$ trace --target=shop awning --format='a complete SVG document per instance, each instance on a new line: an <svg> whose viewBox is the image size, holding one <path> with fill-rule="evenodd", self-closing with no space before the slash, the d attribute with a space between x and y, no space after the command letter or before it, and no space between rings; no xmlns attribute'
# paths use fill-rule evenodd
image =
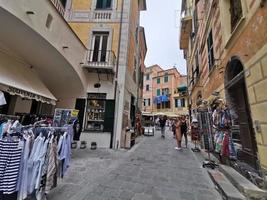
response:
<svg viewBox="0 0 267 200"><path fill-rule="evenodd" d="M57 100L39 78L37 74L35 73L33 69L28 68L22 65L23 66L1 65L0 66L0 90L10 93L12 95L18 95L24 98L33 99L46 103L55 105Z"/></svg>
<svg viewBox="0 0 267 200"><path fill-rule="evenodd" d="M142 115L145 116L153 116L155 115L151 112L148 112L142 111Z"/></svg>
<svg viewBox="0 0 267 200"><path fill-rule="evenodd" d="M187 90L187 86L182 86L178 87L178 92L186 92Z"/></svg>

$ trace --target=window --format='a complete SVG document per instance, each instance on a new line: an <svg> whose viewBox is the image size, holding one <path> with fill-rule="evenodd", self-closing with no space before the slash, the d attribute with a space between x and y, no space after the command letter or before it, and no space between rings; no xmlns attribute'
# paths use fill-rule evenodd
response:
<svg viewBox="0 0 267 200"><path fill-rule="evenodd" d="M185 107L185 99L183 98L179 100L181 101L181 107Z"/></svg>
<svg viewBox="0 0 267 200"><path fill-rule="evenodd" d="M178 108L185 107L185 99L183 98L181 99L175 99L175 107Z"/></svg>
<svg viewBox="0 0 267 200"><path fill-rule="evenodd" d="M135 40L138 45L138 41L139 33L138 35L139 31L139 27L136 27L135 36Z"/></svg>
<svg viewBox="0 0 267 200"><path fill-rule="evenodd" d="M108 39L109 33L107 32L93 32L93 39L91 55L90 61L93 62L106 62L107 58L107 49Z"/></svg>
<svg viewBox="0 0 267 200"><path fill-rule="evenodd" d="M96 9L111 9L112 4L112 0L97 0Z"/></svg>
<svg viewBox="0 0 267 200"><path fill-rule="evenodd" d="M160 96L160 89L157 89L157 96Z"/></svg>
<svg viewBox="0 0 267 200"><path fill-rule="evenodd" d="M144 107L146 107L146 99L144 99L143 102Z"/></svg>
<svg viewBox="0 0 267 200"><path fill-rule="evenodd" d="M65 9L67 1L68 0L60 0L60 1Z"/></svg>
<svg viewBox="0 0 267 200"><path fill-rule="evenodd" d="M169 109L170 107L170 101L166 101L168 102L163 102L162 104L162 108L165 109Z"/></svg>
<svg viewBox="0 0 267 200"><path fill-rule="evenodd" d="M86 130L95 131L103 131L104 129L105 108L106 106L106 94L100 94L88 93L87 107L86 114L86 124L85 128Z"/></svg>
<svg viewBox="0 0 267 200"><path fill-rule="evenodd" d="M160 84L160 78L157 78L157 84Z"/></svg>
<svg viewBox="0 0 267 200"><path fill-rule="evenodd" d="M51 27L51 25L53 18L51 14L48 14L46 22L46 27L49 28Z"/></svg>
<svg viewBox="0 0 267 200"><path fill-rule="evenodd" d="M169 88L165 88L163 89L162 90L162 95L169 95Z"/></svg>
<svg viewBox="0 0 267 200"><path fill-rule="evenodd" d="M242 7L241 0L230 0L230 5L231 21L231 30L233 31L242 17Z"/></svg>
<svg viewBox="0 0 267 200"><path fill-rule="evenodd" d="M194 31L194 35L196 35L198 30L198 18L197 7L196 7L193 14L193 21L194 19L193 23Z"/></svg>
<svg viewBox="0 0 267 200"><path fill-rule="evenodd" d="M148 101L146 102L148 102L147 105L150 106L151 104L150 98L146 100Z"/></svg>
<svg viewBox="0 0 267 200"><path fill-rule="evenodd" d="M146 85L146 91L149 91L149 85Z"/></svg>
<svg viewBox="0 0 267 200"><path fill-rule="evenodd" d="M166 73L164 77L164 81L165 83L168 82L168 74Z"/></svg>
<svg viewBox="0 0 267 200"><path fill-rule="evenodd" d="M148 74L146 74L146 80L149 80L150 79L150 75Z"/></svg>
<svg viewBox="0 0 267 200"><path fill-rule="evenodd" d="M195 57L195 64L194 75L194 79L197 79L199 76L199 61L198 56L198 52L197 50Z"/></svg>
<svg viewBox="0 0 267 200"><path fill-rule="evenodd" d="M213 67L215 62L214 55L213 44L213 40L212 31L210 31L207 41L208 53L208 60L209 70L211 71Z"/></svg>

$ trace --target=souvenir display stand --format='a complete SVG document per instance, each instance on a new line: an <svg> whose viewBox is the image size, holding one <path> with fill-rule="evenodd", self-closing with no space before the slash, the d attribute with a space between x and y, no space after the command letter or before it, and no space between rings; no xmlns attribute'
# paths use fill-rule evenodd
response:
<svg viewBox="0 0 267 200"><path fill-rule="evenodd" d="M213 124L213 128L215 129L214 139L215 147L215 153L220 156L219 157L221 162L226 163L224 162L229 162L230 159L236 159L237 155L232 138L231 133L231 128L232 124L230 111L223 101L218 105L217 106L212 115Z"/></svg>
<svg viewBox="0 0 267 200"><path fill-rule="evenodd" d="M190 149L194 152L200 152L200 150L197 146L197 144L200 140L200 133L198 124L194 124L194 122L198 122L196 121L198 120L194 121L194 118L191 125L191 140L194 141L194 146L195 144L194 148L192 148Z"/></svg>
<svg viewBox="0 0 267 200"><path fill-rule="evenodd" d="M208 154L208 159L205 160L202 165L204 169L205 167L209 168L214 169L219 166L217 165L215 161L211 160L211 158L210 153L214 150L213 146L213 142L212 123L212 111L211 113L207 106L206 106L198 109L196 115L199 123L199 127L201 131L202 143L202 145L207 152Z"/></svg>

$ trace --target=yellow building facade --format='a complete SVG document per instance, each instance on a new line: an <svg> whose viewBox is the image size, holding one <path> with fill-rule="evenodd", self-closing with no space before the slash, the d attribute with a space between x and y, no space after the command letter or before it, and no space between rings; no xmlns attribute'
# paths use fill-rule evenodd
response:
<svg viewBox="0 0 267 200"><path fill-rule="evenodd" d="M102 147L106 147L119 148L125 145L121 143L126 127L133 127L135 122L135 115L139 108L140 97L141 67L144 57L141 53L141 49L146 48L146 43L140 40L139 34L141 30L145 31L140 25L140 12L146 9L146 1L124 0L67 0L65 10L65 18L73 30L88 49L84 60L80 65L87 75L87 83L86 96L77 98L76 104L76 108L84 111L84 116L80 118L83 122L83 132L82 137L89 142L97 142Z"/></svg>

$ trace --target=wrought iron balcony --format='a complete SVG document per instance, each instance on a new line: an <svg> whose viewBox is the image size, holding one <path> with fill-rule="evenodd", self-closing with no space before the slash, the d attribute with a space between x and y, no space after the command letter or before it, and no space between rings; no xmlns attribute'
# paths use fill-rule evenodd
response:
<svg viewBox="0 0 267 200"><path fill-rule="evenodd" d="M61 15L64 17L65 9L61 1L59 0L50 0Z"/></svg>
<svg viewBox="0 0 267 200"><path fill-rule="evenodd" d="M113 51L109 50L88 50L86 57L85 62L82 66L88 69L89 72L108 73L113 73L115 72L116 58L116 57Z"/></svg>

